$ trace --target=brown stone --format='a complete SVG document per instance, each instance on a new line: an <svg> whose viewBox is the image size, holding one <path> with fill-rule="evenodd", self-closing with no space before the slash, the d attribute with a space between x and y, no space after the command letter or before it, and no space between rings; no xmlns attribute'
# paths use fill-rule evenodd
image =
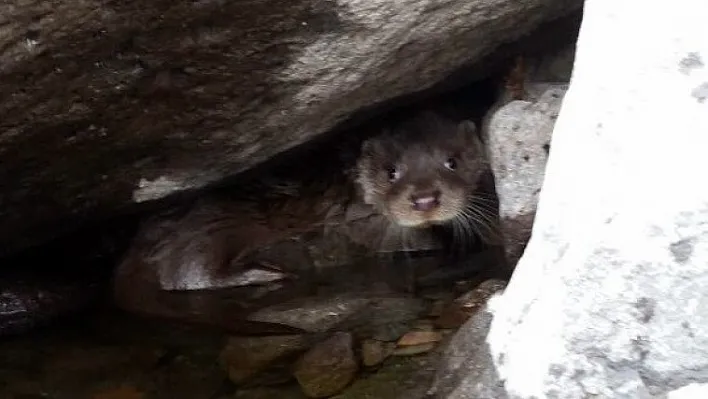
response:
<svg viewBox="0 0 708 399"><path fill-rule="evenodd" d="M410 331L398 340L397 344L399 347L408 346L413 346L436 342L440 341L442 337L440 333L435 331Z"/></svg>
<svg viewBox="0 0 708 399"><path fill-rule="evenodd" d="M435 327L446 329L458 328L467 321L470 317L484 306L492 295L502 290L506 287L506 281L495 279L490 279L483 282L469 292L460 296L447 306L444 309L441 314L435 321Z"/></svg>
<svg viewBox="0 0 708 399"><path fill-rule="evenodd" d="M355 358L353 348L353 338L350 333L338 332L328 339L316 345L303 355L296 363L294 374L304 393L309 397L318 398L327 397L338 393L351 383L358 369L358 364Z"/></svg>
<svg viewBox="0 0 708 399"><path fill-rule="evenodd" d="M444 329L450 329L459 328L470 317L470 313L458 304L459 303L451 303L443 310L438 318L436 318L435 323L436 327Z"/></svg>
<svg viewBox="0 0 708 399"><path fill-rule="evenodd" d="M436 347L436 342L427 342L429 343L424 343L416 345L401 347L396 348L392 355L396 356L413 356L418 355L429 352Z"/></svg>
<svg viewBox="0 0 708 399"><path fill-rule="evenodd" d="M362 362L364 366L371 367L379 365L392 354L395 348L395 344L390 342L386 342L370 339L362 341L361 350Z"/></svg>
<svg viewBox="0 0 708 399"><path fill-rule="evenodd" d="M220 356L220 360L222 367L226 370L230 380L237 384L246 380L264 369L272 362L282 357L304 349L306 344L304 336L294 335L288 336L246 337L230 337Z"/></svg>

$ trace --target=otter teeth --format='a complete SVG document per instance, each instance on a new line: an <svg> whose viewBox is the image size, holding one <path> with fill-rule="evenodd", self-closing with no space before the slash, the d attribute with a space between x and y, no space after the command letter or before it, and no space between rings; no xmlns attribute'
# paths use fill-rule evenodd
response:
<svg viewBox="0 0 708 399"><path fill-rule="evenodd" d="M430 210L434 208L439 204L439 200L437 196L431 195L416 197L412 199L414 209L420 211L426 211Z"/></svg>

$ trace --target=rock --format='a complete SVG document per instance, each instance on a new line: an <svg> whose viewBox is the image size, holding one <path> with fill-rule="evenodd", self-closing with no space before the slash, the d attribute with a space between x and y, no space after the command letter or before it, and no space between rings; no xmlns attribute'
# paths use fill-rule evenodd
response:
<svg viewBox="0 0 708 399"><path fill-rule="evenodd" d="M513 266L518 261L530 237L538 200L538 196L541 190L554 125L561 106L566 86L561 84L554 85L543 84L546 88L536 100L515 100L497 109L489 119L485 131L491 165L494 173L500 213L501 229L504 238L507 261ZM538 90L538 85L531 85L531 90Z"/></svg>
<svg viewBox="0 0 708 399"><path fill-rule="evenodd" d="M264 369L275 360L305 349L307 341L304 336L294 335L290 336L248 337L230 337L227 344L219 357L222 367L226 370L230 380L236 384L240 384Z"/></svg>
<svg viewBox="0 0 708 399"><path fill-rule="evenodd" d="M450 304L444 308L439 317L436 318L435 323L436 327L445 329L458 328L468 320L470 316L480 310L494 294L504 289L507 282L496 279L490 279L480 284L474 289L467 293L457 298Z"/></svg>
<svg viewBox="0 0 708 399"><path fill-rule="evenodd" d="M435 328L432 321L427 319L423 319L416 321L412 326L412 331L417 332L430 332L434 330Z"/></svg>
<svg viewBox="0 0 708 399"><path fill-rule="evenodd" d="M428 356L420 356L418 357L400 357L392 358L384 364L373 373L368 373L355 381L342 393L333 397L333 399L386 399L391 398L422 399L428 384L433 374L431 362Z"/></svg>
<svg viewBox="0 0 708 399"><path fill-rule="evenodd" d="M316 345L302 356L296 364L294 374L304 392L307 396L317 398L330 396L339 393L353 380L358 369L358 364L354 356L353 347L353 337L350 333L338 332L328 339Z"/></svg>
<svg viewBox="0 0 708 399"><path fill-rule="evenodd" d="M281 324L294 327L313 332L321 332L330 330L336 326L339 329L354 331L361 335L384 341L394 341L409 329L408 324L415 320L424 309L421 299L397 296L393 294L384 295L380 292L359 291L337 294L303 298L267 307L251 314L248 320Z"/></svg>
<svg viewBox="0 0 708 399"><path fill-rule="evenodd" d="M430 343L434 343L439 341L443 338L439 332L431 331L410 331L398 340L397 345L400 347L409 346L413 346Z"/></svg>
<svg viewBox="0 0 708 399"><path fill-rule="evenodd" d="M305 298L271 306L255 312L249 316L250 320L288 325L308 331L317 332L327 331L353 314L364 309L369 302L369 298L348 294L325 298Z"/></svg>
<svg viewBox="0 0 708 399"><path fill-rule="evenodd" d="M401 296L390 295L386 296L373 297L370 304L365 311L360 312L341 325L361 336L370 336L375 339L383 341L395 341L408 331L425 311L425 307L422 300L418 298L407 296Z"/></svg>
<svg viewBox="0 0 708 399"><path fill-rule="evenodd" d="M395 344L391 342L387 342L371 339L367 339L362 342L361 347L362 364L367 367L372 367L380 364L394 352Z"/></svg>
<svg viewBox="0 0 708 399"><path fill-rule="evenodd" d="M500 223L508 267L514 268L530 237L550 146L552 131L571 75L575 53L576 30L571 42L519 57L514 68L508 75L498 100L487 113L483 122L483 133L485 137L499 202ZM539 37L538 42L545 41Z"/></svg>
<svg viewBox="0 0 708 399"><path fill-rule="evenodd" d="M474 313L450 340L445 347L436 367L436 371L433 382L427 393L426 399L468 398L491 399L507 399L495 368L491 365L492 361L489 347L486 340L492 318L492 316L485 305L479 312Z"/></svg>
<svg viewBox="0 0 708 399"><path fill-rule="evenodd" d="M556 125L532 237L504 294L489 301L494 316L485 345L462 352L469 359L489 348L490 355L480 363L486 374L473 379L474 370L458 369L466 377L447 398L578 398L582 397L661 398L687 384L708 382L708 300L705 283L708 279L708 185L703 183L708 164L703 140L708 129L708 104L693 92L708 81L708 29L703 1L679 0L670 4L642 2L641 11L600 1L588 0L585 5L573 77ZM656 20L673 21L664 29L656 29ZM501 383L505 393L486 395ZM469 335L468 324L461 329L460 336Z"/></svg>
<svg viewBox="0 0 708 399"><path fill-rule="evenodd" d="M3 253L34 244L84 222L216 183L331 129L364 107L429 88L460 67L479 60L503 43L517 39L543 22L581 9L582 0L546 0L478 2L453 1L433 6L422 0L403 2L342 0L330 2L300 0L275 7L263 0L243 4L204 1L152 3L138 10L125 4L88 0L49 8L43 3L7 3L1 7L0 77L3 93L0 109L0 179L6 188L0 198L0 240Z"/></svg>
<svg viewBox="0 0 708 399"><path fill-rule="evenodd" d="M425 342L420 344L405 346L400 346L395 349L393 353L394 356L413 356L418 355L432 351L436 346L436 342Z"/></svg>
<svg viewBox="0 0 708 399"><path fill-rule="evenodd" d="M410 323L402 322L394 322L392 323L382 323L375 326L371 328L365 336L370 336L374 339L386 342L395 342L407 332L410 328Z"/></svg>

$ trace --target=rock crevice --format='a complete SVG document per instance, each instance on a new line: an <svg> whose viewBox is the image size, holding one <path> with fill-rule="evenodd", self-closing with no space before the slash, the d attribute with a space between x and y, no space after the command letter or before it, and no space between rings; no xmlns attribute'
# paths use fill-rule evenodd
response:
<svg viewBox="0 0 708 399"><path fill-rule="evenodd" d="M215 1L154 1L136 8L132 2L83 0L59 5L29 2L0 5L0 178L5 188L0 196L0 254L43 241L71 225L112 214L135 205L202 188L236 174L333 128L359 109L431 87L462 66L476 62L503 43L516 39L541 23L577 11L583 3L579 0L529 1L521 3L509 0L432 3L426 0L360 2L352 0L325 2L306 0L276 3L262 0L234 3Z"/></svg>

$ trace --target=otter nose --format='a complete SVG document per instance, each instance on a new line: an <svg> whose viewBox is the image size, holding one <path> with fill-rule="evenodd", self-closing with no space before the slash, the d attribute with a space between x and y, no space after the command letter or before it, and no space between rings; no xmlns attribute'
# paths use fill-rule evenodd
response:
<svg viewBox="0 0 708 399"><path fill-rule="evenodd" d="M423 193L418 193L411 195L411 200L413 209L417 211L428 211L435 208L439 206L440 192L436 190L431 192Z"/></svg>

